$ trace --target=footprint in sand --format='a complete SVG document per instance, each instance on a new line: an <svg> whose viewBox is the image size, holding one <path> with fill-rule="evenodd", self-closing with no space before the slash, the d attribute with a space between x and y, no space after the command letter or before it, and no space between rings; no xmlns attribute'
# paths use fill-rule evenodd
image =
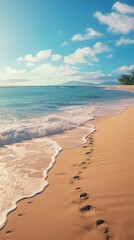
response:
<svg viewBox="0 0 134 240"><path fill-rule="evenodd" d="M73 164L72 167L76 167L77 165L78 164Z"/></svg>
<svg viewBox="0 0 134 240"><path fill-rule="evenodd" d="M88 217L94 214L95 207L91 206L93 205L88 204L86 205L82 206L84 207L79 208L79 211L86 217Z"/></svg>
<svg viewBox="0 0 134 240"><path fill-rule="evenodd" d="M80 198L83 200L85 200L89 199L89 197L87 193L85 192L84 192L80 194Z"/></svg>
<svg viewBox="0 0 134 240"><path fill-rule="evenodd" d="M84 161L79 164L80 167L86 164L88 164Z"/></svg>
<svg viewBox="0 0 134 240"><path fill-rule="evenodd" d="M86 164L86 161L84 161L81 163L82 165Z"/></svg>
<svg viewBox="0 0 134 240"><path fill-rule="evenodd" d="M82 169L86 169L87 167L88 166L83 166Z"/></svg>
<svg viewBox="0 0 134 240"><path fill-rule="evenodd" d="M108 233L108 229L109 230L106 223L103 219L99 219L96 221L96 225L98 228L100 230L104 233Z"/></svg>
<svg viewBox="0 0 134 240"><path fill-rule="evenodd" d="M76 187L76 190L80 192L82 191L81 187Z"/></svg>
<svg viewBox="0 0 134 240"><path fill-rule="evenodd" d="M12 233L13 230L10 230L6 231L6 234L8 234Z"/></svg>
<svg viewBox="0 0 134 240"><path fill-rule="evenodd" d="M28 201L26 207L25 205L25 209L27 209L31 206L29 205L32 204L32 201Z"/></svg>
<svg viewBox="0 0 134 240"><path fill-rule="evenodd" d="M75 180L80 180L81 179L79 175L77 175L72 178Z"/></svg>
<svg viewBox="0 0 134 240"><path fill-rule="evenodd" d="M84 206L79 209L80 211L80 212L84 213L89 211L93 209L94 208L90 205L86 205Z"/></svg>
<svg viewBox="0 0 134 240"><path fill-rule="evenodd" d="M76 181L81 179L82 178L78 175L76 175L73 177L74 178L70 180L70 184L72 184Z"/></svg>
<svg viewBox="0 0 134 240"><path fill-rule="evenodd" d="M87 151L89 152L84 153L88 155L89 154L91 154L91 151Z"/></svg>
<svg viewBox="0 0 134 240"><path fill-rule="evenodd" d="M89 162L87 164L89 165L93 162Z"/></svg>
<svg viewBox="0 0 134 240"><path fill-rule="evenodd" d="M24 215L21 213L17 215L20 217L22 217Z"/></svg>

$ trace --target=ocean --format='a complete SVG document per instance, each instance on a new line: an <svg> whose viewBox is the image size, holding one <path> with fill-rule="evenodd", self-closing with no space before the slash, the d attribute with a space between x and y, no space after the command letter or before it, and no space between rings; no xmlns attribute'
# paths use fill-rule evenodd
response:
<svg viewBox="0 0 134 240"><path fill-rule="evenodd" d="M62 149L65 149L75 147L86 141L86 136L91 132L95 130L95 126L90 123L96 116L105 116L118 114L124 110L127 106L134 106L134 91L128 91L112 90L101 87L89 86L39 86L37 87L0 87L0 228L2 228L6 222L8 213L16 208L16 202L24 198L31 197L44 190L49 183L47 180L48 172L53 166L56 160L56 157Z"/></svg>

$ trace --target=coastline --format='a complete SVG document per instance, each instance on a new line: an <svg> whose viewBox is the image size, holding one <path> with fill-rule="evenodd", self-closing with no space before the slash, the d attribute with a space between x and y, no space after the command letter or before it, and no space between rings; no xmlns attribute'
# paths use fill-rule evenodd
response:
<svg viewBox="0 0 134 240"><path fill-rule="evenodd" d="M134 108L129 108L118 115L101 118L96 119L93 123L99 131L89 135L88 142L76 148L62 151L58 156L56 164L49 173L48 180L50 183L49 187L42 193L33 198L24 200L18 203L18 208L9 215L7 225L0 231L0 237L2 240L7 239L13 240L14 239L31 239L36 240L37 238L41 240L45 238L49 240L78 239L86 240L91 238L92 240L115 239L120 239L125 240L134 238L134 233L132 224L134 221L134 209L132 205L134 198L134 194L132 186L134 178L132 173L133 165L132 161L134 154L132 143L134 142L133 136L134 128L133 124ZM100 225L98 220L103 220ZM79 196L85 193L82 198ZM89 207L84 209L85 205Z"/></svg>
<svg viewBox="0 0 134 240"><path fill-rule="evenodd" d="M134 85L110 85L108 86L107 84L106 88L113 90L111 89L116 90L126 90L133 91L134 89Z"/></svg>

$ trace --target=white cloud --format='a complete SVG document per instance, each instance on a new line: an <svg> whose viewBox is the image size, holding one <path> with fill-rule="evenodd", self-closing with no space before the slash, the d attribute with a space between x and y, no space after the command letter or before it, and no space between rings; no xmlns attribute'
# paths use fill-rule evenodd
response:
<svg viewBox="0 0 134 240"><path fill-rule="evenodd" d="M127 14L133 14L134 12L134 7L132 7L127 4L121 3L122 2L117 2L113 5L112 9L113 9L120 13Z"/></svg>
<svg viewBox="0 0 134 240"><path fill-rule="evenodd" d="M50 63L46 64L44 64L38 67L37 67L33 70L31 71L34 72L41 73L47 75L55 77L53 76L59 76L59 75L63 77L66 76L72 76L78 73L78 71L76 67L68 66L70 65L65 65L55 66Z"/></svg>
<svg viewBox="0 0 134 240"><path fill-rule="evenodd" d="M50 49L46 50L43 50L37 53L35 57L36 59L37 57L37 61L43 60L49 58L52 54L52 50Z"/></svg>
<svg viewBox="0 0 134 240"><path fill-rule="evenodd" d="M109 50L109 47L106 45L100 42L96 42L93 47L93 50L95 54L100 54L101 53Z"/></svg>
<svg viewBox="0 0 134 240"><path fill-rule="evenodd" d="M24 69L20 69L20 70L13 68L9 66L6 67L2 70L0 72L0 84L1 86L10 85L17 85L25 83L23 84L25 84L26 81L27 83L26 79L26 75L25 77L26 70Z"/></svg>
<svg viewBox="0 0 134 240"><path fill-rule="evenodd" d="M79 74L79 78L77 78L81 81L87 82L90 83L95 83L100 84L102 82L110 80L115 80L115 76L114 78L111 74L106 74L102 73L99 69L98 71L90 72L82 72Z"/></svg>
<svg viewBox="0 0 134 240"><path fill-rule="evenodd" d="M17 60L18 62L22 62L23 61L23 57L18 57Z"/></svg>
<svg viewBox="0 0 134 240"><path fill-rule="evenodd" d="M71 40L74 41L79 41L88 40L84 38L84 36L79 33L80 34L75 34L72 38Z"/></svg>
<svg viewBox="0 0 134 240"><path fill-rule="evenodd" d="M96 71L94 72L89 72L85 73L85 78L83 79L90 79L88 80L93 79L99 79L105 76L102 72L101 74L101 71Z"/></svg>
<svg viewBox="0 0 134 240"><path fill-rule="evenodd" d="M58 61L62 59L62 56L58 54L54 54L51 56L51 60L54 61Z"/></svg>
<svg viewBox="0 0 134 240"><path fill-rule="evenodd" d="M0 86L14 86L18 85L16 86L20 85L18 86L30 85L30 83L31 83L29 79L23 78L25 79L21 78L17 79L19 78L13 78L9 79L11 78L5 79L1 79L0 77Z"/></svg>
<svg viewBox="0 0 134 240"><path fill-rule="evenodd" d="M94 15L94 17L98 19L102 24L106 24L108 27L108 31L118 34L122 33L125 34L129 33L129 32L134 30L134 17L126 14L133 13L133 7L129 6L130 5L119 3L121 2L116 2L113 6L112 8L118 12L113 12L105 14L103 14L99 11L97 11Z"/></svg>
<svg viewBox="0 0 134 240"><path fill-rule="evenodd" d="M47 79L47 82L49 82L49 84L56 83L62 83L66 81L83 81L87 82L96 83L104 80L108 78L109 78L109 76L104 74L100 71L88 72L82 72L80 68L68 65L65 65L55 66L50 63L47 64L44 64L40 66L35 68L36 69L31 70L31 75L32 73L35 77L37 73L37 76L38 78L43 79Z"/></svg>
<svg viewBox="0 0 134 240"><path fill-rule="evenodd" d="M93 53L92 49L88 47L83 47L85 48L79 48L72 54L64 57L64 62L68 64L81 64L88 63L86 62L90 59L92 61L97 61L97 58L95 58L95 54Z"/></svg>
<svg viewBox="0 0 134 240"><path fill-rule="evenodd" d="M61 47L67 46L69 43L68 41L64 41L61 45Z"/></svg>
<svg viewBox="0 0 134 240"><path fill-rule="evenodd" d="M87 28L86 31L86 33L82 35L82 34L79 33L74 35L71 40L74 41L81 41L88 40L92 39L96 37L100 37L103 35L92 28Z"/></svg>
<svg viewBox="0 0 134 240"><path fill-rule="evenodd" d="M36 64L30 62L30 64L28 61L27 65L28 67L32 67Z"/></svg>
<svg viewBox="0 0 134 240"><path fill-rule="evenodd" d="M132 44L134 44L134 39L128 39L121 37L123 38L120 38L118 41L117 40L115 45L118 46Z"/></svg>
<svg viewBox="0 0 134 240"><path fill-rule="evenodd" d="M49 85L55 84L59 84L68 81L82 81L94 83L100 82L108 77L108 75L103 74L100 70L96 71L86 72L81 70L83 69L65 64L57 66L56 66L51 63L47 63L49 64L44 64L34 68L35 69L29 70L21 69L19 70L9 67L4 68L2 72L0 72L0 85L28 85L32 84L34 85L51 84ZM33 80L31 82L30 78L31 79Z"/></svg>
<svg viewBox="0 0 134 240"><path fill-rule="evenodd" d="M129 65L131 66L122 66L117 69L113 70L112 72L114 73L125 74L129 73L134 70L134 65Z"/></svg>
<svg viewBox="0 0 134 240"><path fill-rule="evenodd" d="M102 23L108 25L108 30L114 33L119 33L117 34L121 33L126 34L133 30L134 30L134 17L133 17L126 15L121 15L123 14L113 12L109 14L102 14L101 12L97 11L94 16Z"/></svg>
<svg viewBox="0 0 134 240"><path fill-rule="evenodd" d="M27 55L23 58L24 57L20 57L20 58L16 60L20 62L21 61L32 62L37 62L38 61L37 57L32 56L32 54L29 54ZM22 60L20 60L20 59L21 59Z"/></svg>
<svg viewBox="0 0 134 240"><path fill-rule="evenodd" d="M96 62L98 61L98 57L97 59L96 55L109 50L109 47L106 45L100 42L97 42L93 47L93 48L88 47L80 48L79 48L72 54L64 57L64 62L68 64L82 64L86 63L88 64L91 62L89 61Z"/></svg>
<svg viewBox="0 0 134 240"><path fill-rule="evenodd" d="M17 58L17 61L20 62L25 61L31 63L39 62L41 61L49 58L53 61L57 61L61 59L63 57L58 54L53 54L51 49L47 49L49 50L43 50L39 51L34 57L32 54L24 55L26 56L22 57Z"/></svg>
<svg viewBox="0 0 134 240"><path fill-rule="evenodd" d="M25 69L21 69L19 70L12 68L9 66L8 66L4 68L3 71L0 72L0 77L1 79L10 78L10 79L13 78L17 77L21 78L23 73L27 72L26 71Z"/></svg>

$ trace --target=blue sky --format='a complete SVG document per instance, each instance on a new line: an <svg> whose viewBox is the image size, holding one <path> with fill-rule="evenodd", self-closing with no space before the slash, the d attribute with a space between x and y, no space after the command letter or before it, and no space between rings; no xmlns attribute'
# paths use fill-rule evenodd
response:
<svg viewBox="0 0 134 240"><path fill-rule="evenodd" d="M133 0L124 1L102 0L90 1L92 0L70 0L66 1L60 0L5 0L0 2L0 86L5 85L33 85L60 84L69 81L82 81L90 83L100 83L103 81L116 80L121 74L128 73L134 69L134 4Z"/></svg>

